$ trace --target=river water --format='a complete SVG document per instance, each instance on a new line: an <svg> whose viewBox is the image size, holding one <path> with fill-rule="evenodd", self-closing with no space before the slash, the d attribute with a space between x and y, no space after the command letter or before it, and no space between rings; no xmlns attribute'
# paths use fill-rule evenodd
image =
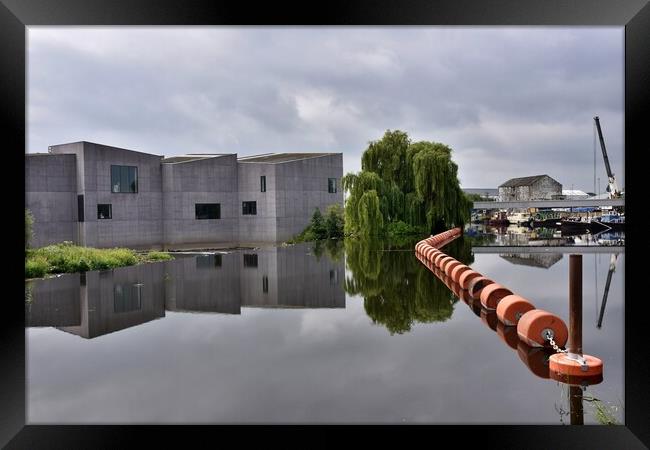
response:
<svg viewBox="0 0 650 450"><path fill-rule="evenodd" d="M511 331L458 298L414 256L412 241L401 245L348 241L323 245L304 244L270 249L241 250L206 256L178 256L176 260L105 271L72 274L26 283L27 393L27 420L28 424L267 423L570 424L569 387L548 378L547 352L522 346ZM624 422L624 253L602 251L583 255L583 351L604 360L603 382L583 388L583 423ZM568 322L568 253L485 253L471 250L473 246L502 245L484 229L480 235L472 232L445 247L446 252ZM604 308L602 302L610 264L613 269Z"/></svg>

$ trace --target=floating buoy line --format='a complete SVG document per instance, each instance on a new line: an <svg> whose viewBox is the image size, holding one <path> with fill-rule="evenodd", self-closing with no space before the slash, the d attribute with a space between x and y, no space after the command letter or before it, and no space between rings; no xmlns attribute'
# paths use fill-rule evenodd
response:
<svg viewBox="0 0 650 450"><path fill-rule="evenodd" d="M455 228L421 240L415 246L415 256L459 298L471 308L473 312L511 348L516 350L521 360L535 375L567 384L584 386L602 382L603 364L599 358L581 353L581 326L577 329L580 352L574 352L563 348L569 339L569 329L562 319L555 314L535 307L532 302L441 251L440 248L462 235L462 228Z"/></svg>

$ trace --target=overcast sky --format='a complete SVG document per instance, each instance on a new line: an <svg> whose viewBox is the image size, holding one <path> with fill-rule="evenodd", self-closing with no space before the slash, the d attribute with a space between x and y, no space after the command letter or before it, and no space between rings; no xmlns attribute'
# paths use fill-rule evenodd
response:
<svg viewBox="0 0 650 450"><path fill-rule="evenodd" d="M28 27L28 152L46 152L48 145L84 140L168 156L186 153L237 153L241 156L269 152L344 152L344 172L360 170L360 157L369 141L379 139L388 128L406 131L413 140L434 140L451 146L463 188L495 187L510 178L546 173L570 189L594 190L594 115L599 115L611 164L620 188L624 185L624 29L620 27L88 27ZM598 145L596 173L603 193L608 180Z"/></svg>

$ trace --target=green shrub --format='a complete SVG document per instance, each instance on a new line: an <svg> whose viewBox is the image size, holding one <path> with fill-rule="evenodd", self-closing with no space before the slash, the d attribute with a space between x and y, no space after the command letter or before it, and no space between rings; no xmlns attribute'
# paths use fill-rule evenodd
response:
<svg viewBox="0 0 650 450"><path fill-rule="evenodd" d="M25 261L25 278L38 278L42 277L49 272L50 266L47 260L44 256L37 256Z"/></svg>
<svg viewBox="0 0 650 450"><path fill-rule="evenodd" d="M145 259L148 261L161 261L170 260L174 259L173 256L166 252L156 251L151 251L145 255Z"/></svg>

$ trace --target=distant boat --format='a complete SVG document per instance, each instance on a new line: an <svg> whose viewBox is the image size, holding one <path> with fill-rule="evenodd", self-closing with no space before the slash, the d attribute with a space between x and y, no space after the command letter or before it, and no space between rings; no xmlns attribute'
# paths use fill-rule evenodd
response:
<svg viewBox="0 0 650 450"><path fill-rule="evenodd" d="M510 224L505 211L500 211L491 217L489 221L488 220L489 225L496 226L506 226Z"/></svg>
<svg viewBox="0 0 650 450"><path fill-rule="evenodd" d="M625 214L605 214L600 217L596 218L592 221L602 225L606 226L615 231L620 231L624 230L625 226Z"/></svg>
<svg viewBox="0 0 650 450"><path fill-rule="evenodd" d="M514 212L506 215L507 219L510 224L527 224L530 222L531 218L531 214L527 212Z"/></svg>

